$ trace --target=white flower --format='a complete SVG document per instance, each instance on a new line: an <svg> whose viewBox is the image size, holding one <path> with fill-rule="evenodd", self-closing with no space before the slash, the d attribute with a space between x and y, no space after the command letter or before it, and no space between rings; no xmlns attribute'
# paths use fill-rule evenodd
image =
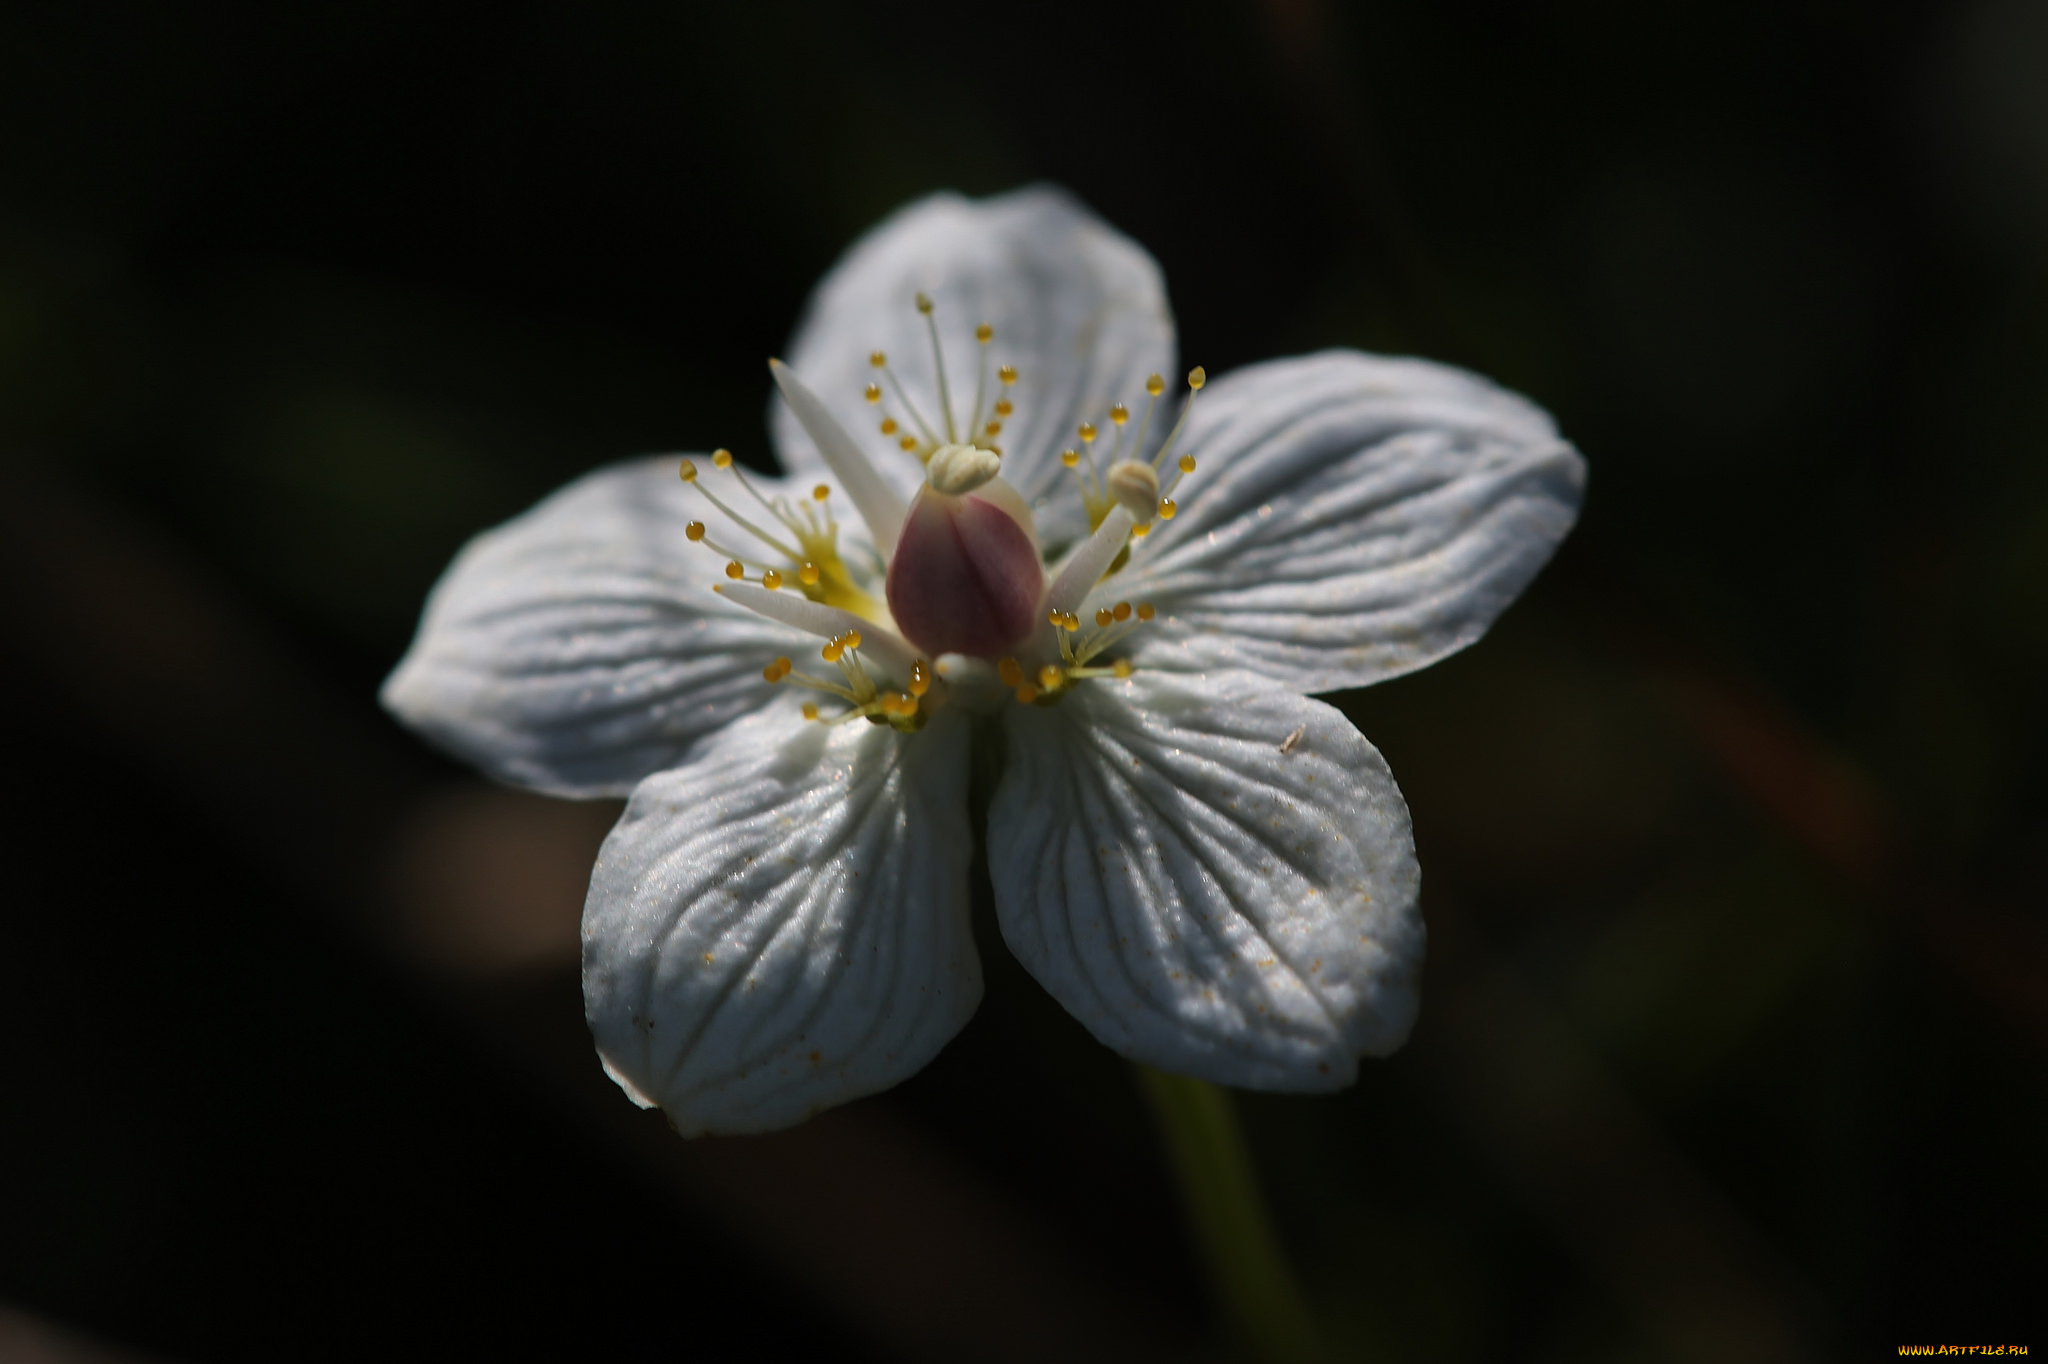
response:
<svg viewBox="0 0 2048 1364"><path fill-rule="evenodd" d="M1419 668L1474 641L1537 571L1575 519L1584 465L1541 410L1475 376L1439 365L1339 351L1257 365L1168 398L1174 330L1156 264L1062 193L1040 187L976 203L945 194L908 206L864 238L818 289L779 382L773 429L789 479L748 478L728 457L649 460L596 472L467 547L432 594L418 638L382 693L399 717L499 779L566 796L632 795L594 870L583 930L587 1016L608 1070L638 1103L662 1106L681 1132L769 1130L900 1080L923 1066L972 1014L982 986L968 919L970 737L1003 762L984 832L998 918L1011 951L1104 1044L1155 1067L1251 1088L1317 1092L1350 1083L1359 1057L1395 1050L1414 1020L1423 937L1409 815L1383 759L1336 710L1303 694L1365 685Z"/></svg>

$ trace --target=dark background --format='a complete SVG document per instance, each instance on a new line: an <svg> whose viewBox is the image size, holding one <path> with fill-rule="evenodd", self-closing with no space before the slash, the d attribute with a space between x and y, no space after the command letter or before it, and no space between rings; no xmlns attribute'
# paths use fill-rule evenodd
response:
<svg viewBox="0 0 2048 1364"><path fill-rule="evenodd" d="M582 875L612 813L495 791L424 750L374 708L428 586L460 542L590 466L650 449L766 451L764 357L781 349L810 285L860 230L915 194L1061 181L1163 262L1190 364L1232 365L1332 344L1426 354L1483 370L1548 405L1591 462L1585 518L1553 567L1480 647L1342 703L1389 757L1415 811L1434 955L1415 1041L1341 1097L1242 1102L1283 1233L1340 1357L1400 1361L1876 1358L1907 1342L2040 1347L2048 1050L2048 8L2031 0L1490 3L751 6L305 3L236 11L78 2L0 9L0 741L0 1347L58 1330L162 1360L534 1357L1223 1358L1129 1077L1011 965L985 922L990 998L937 1064L897 1090L774 1138L681 1143L602 1080L583 1034L573 964Z"/></svg>

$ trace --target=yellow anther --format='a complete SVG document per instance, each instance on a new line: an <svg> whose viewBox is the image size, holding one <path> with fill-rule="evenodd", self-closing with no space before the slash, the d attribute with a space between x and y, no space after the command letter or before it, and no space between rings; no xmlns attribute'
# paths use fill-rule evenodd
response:
<svg viewBox="0 0 2048 1364"><path fill-rule="evenodd" d="M1018 372L1014 366L1005 364L999 367L998 376L1000 382L1005 385L1013 384L1017 380Z"/></svg>
<svg viewBox="0 0 2048 1364"><path fill-rule="evenodd" d="M1091 423L1082 422L1077 429L1078 436L1085 443L1092 443L1096 438L1096 429Z"/></svg>
<svg viewBox="0 0 2048 1364"><path fill-rule="evenodd" d="M899 692L895 694L896 713L901 716L906 716L914 715L918 709L918 703L916 699L907 694Z"/></svg>
<svg viewBox="0 0 2048 1364"><path fill-rule="evenodd" d="M868 403L873 404L880 403L882 396L882 389L878 384L870 383L865 388L865 398Z"/></svg>
<svg viewBox="0 0 2048 1364"><path fill-rule="evenodd" d="M814 500L821 502L828 500L830 493L830 487L821 483L814 486L811 494Z"/></svg>
<svg viewBox="0 0 2048 1364"><path fill-rule="evenodd" d="M818 719L819 713L819 706L814 703L805 703L802 707L802 713L806 721L814 721Z"/></svg>
<svg viewBox="0 0 2048 1364"><path fill-rule="evenodd" d="M1067 612L1062 623L1064 629L1071 633L1079 631L1081 623L1077 613Z"/></svg>
<svg viewBox="0 0 2048 1364"><path fill-rule="evenodd" d="M1113 670L1118 679L1127 679L1132 675L1133 667L1129 660L1119 659L1113 664Z"/></svg>
<svg viewBox="0 0 2048 1364"><path fill-rule="evenodd" d="M913 664L910 678L907 687L912 696L921 697L929 690L931 679L929 669L924 661L920 660Z"/></svg>
<svg viewBox="0 0 2048 1364"><path fill-rule="evenodd" d="M1109 413L1111 421L1118 426L1122 426L1127 422L1129 414L1125 404L1117 403L1111 406Z"/></svg>
<svg viewBox="0 0 2048 1364"><path fill-rule="evenodd" d="M887 363L885 352L878 350L870 353L869 361L872 367L879 368L884 367Z"/></svg>
<svg viewBox="0 0 2048 1364"><path fill-rule="evenodd" d="M998 675L1005 685L1016 687L1023 681L1023 669L1014 657L1005 657L998 662Z"/></svg>
<svg viewBox="0 0 2048 1364"><path fill-rule="evenodd" d="M1057 665L1047 664L1040 668L1037 677L1038 683L1045 690L1052 690L1059 686L1064 676L1063 672Z"/></svg>
<svg viewBox="0 0 2048 1364"><path fill-rule="evenodd" d="M741 580L744 576L744 567L740 561L734 560L726 564L725 573L728 578L734 580Z"/></svg>
<svg viewBox="0 0 2048 1364"><path fill-rule="evenodd" d="M915 437L906 435L899 438L898 443L900 448L906 452L912 451L916 448L917 442Z"/></svg>
<svg viewBox="0 0 2048 1364"><path fill-rule="evenodd" d="M1136 609L1136 615L1140 621L1149 621L1153 619L1156 613L1153 605L1149 603L1140 603Z"/></svg>
<svg viewBox="0 0 2048 1364"><path fill-rule="evenodd" d="M772 591L780 589L783 581L782 573L773 569L765 571L761 580L764 587Z"/></svg>
<svg viewBox="0 0 2048 1364"><path fill-rule="evenodd" d="M730 467L733 458L729 450L721 448L713 452L712 461L715 467L722 469Z"/></svg>
<svg viewBox="0 0 2048 1364"><path fill-rule="evenodd" d="M994 406L994 412L1001 417L1007 417L1014 412L1014 405L1007 399L999 399Z"/></svg>
<svg viewBox="0 0 2048 1364"><path fill-rule="evenodd" d="M850 630L841 637L841 642L847 650L856 650L862 645L862 637L857 630ZM1140 607L1141 618L1149 619L1150 613L1150 607Z"/></svg>
<svg viewBox="0 0 2048 1364"><path fill-rule="evenodd" d="M686 483L694 482L697 477L697 469L693 461L685 459L681 461L679 473L681 480Z"/></svg>
<svg viewBox="0 0 2048 1364"><path fill-rule="evenodd" d="M1145 386L1149 395L1156 397L1162 393L1164 388L1164 381L1162 376L1155 373L1147 378Z"/></svg>
<svg viewBox="0 0 2048 1364"><path fill-rule="evenodd" d="M1002 423L999 421L991 421L985 424L984 433L991 437L999 435L1002 429Z"/></svg>
<svg viewBox="0 0 2048 1364"><path fill-rule="evenodd" d="M880 434L886 435L893 435L899 429L898 424L893 418L885 418L879 425Z"/></svg>
<svg viewBox="0 0 2048 1364"><path fill-rule="evenodd" d="M1178 466L1183 474L1190 474L1196 469L1197 465L1195 457L1191 455L1182 455L1178 461Z"/></svg>
<svg viewBox="0 0 2048 1364"><path fill-rule="evenodd" d="M1100 627L1108 627L1115 619L1114 612L1108 608L1100 608L1095 614L1096 624Z"/></svg>
<svg viewBox="0 0 2048 1364"><path fill-rule="evenodd" d="M1202 367L1198 366L1191 370L1188 376L1188 384L1191 390L1199 391L1206 383L1206 370Z"/></svg>
<svg viewBox="0 0 2048 1364"><path fill-rule="evenodd" d="M979 343L986 344L992 340L993 330L989 324L984 323L977 326L975 332L976 339Z"/></svg>
<svg viewBox="0 0 2048 1364"><path fill-rule="evenodd" d="M844 650L842 643L837 638L827 642L821 649L821 656L825 662L838 662Z"/></svg>
<svg viewBox="0 0 2048 1364"><path fill-rule="evenodd" d="M927 315L931 314L934 306L930 298L922 292L918 292L915 296L915 303L918 313Z"/></svg>
<svg viewBox="0 0 2048 1364"><path fill-rule="evenodd" d="M1112 614L1116 621L1123 621L1129 618L1132 611L1131 604L1126 601L1119 601L1114 606Z"/></svg>
<svg viewBox="0 0 2048 1364"><path fill-rule="evenodd" d="M1062 452L1060 457L1064 466L1070 468L1077 468L1080 458L1079 452L1070 449Z"/></svg>
<svg viewBox="0 0 2048 1364"><path fill-rule="evenodd" d="M701 541L707 533L707 529L703 522L693 520L686 525L685 532L687 539L693 542Z"/></svg>
<svg viewBox="0 0 2048 1364"><path fill-rule="evenodd" d="M1151 529L1151 523L1144 523L1133 526L1131 534L1134 539L1143 538L1148 535Z"/></svg>
<svg viewBox="0 0 2048 1364"><path fill-rule="evenodd" d="M1028 681L1023 681L1016 686L1014 695L1017 701L1024 704L1029 704L1036 700L1040 693L1040 689L1035 683Z"/></svg>
<svg viewBox="0 0 2048 1364"><path fill-rule="evenodd" d="M798 569L798 575L800 582L807 586L816 585L820 580L822 574L816 563L806 562Z"/></svg>
<svg viewBox="0 0 2048 1364"><path fill-rule="evenodd" d="M1162 498L1158 507L1158 515L1161 520L1172 520L1177 513L1177 504L1173 498Z"/></svg>

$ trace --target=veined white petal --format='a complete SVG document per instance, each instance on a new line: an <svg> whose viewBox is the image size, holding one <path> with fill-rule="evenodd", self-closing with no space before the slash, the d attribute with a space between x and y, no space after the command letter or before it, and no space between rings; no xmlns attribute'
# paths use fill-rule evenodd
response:
<svg viewBox="0 0 2048 1364"><path fill-rule="evenodd" d="M811 440L813 447L845 488L865 522L880 554L886 559L892 553L906 510L906 500L889 486L828 408L785 364L771 358L770 369L788 409Z"/></svg>
<svg viewBox="0 0 2048 1364"><path fill-rule="evenodd" d="M749 582L728 582L717 585L714 590L742 607L820 638L831 640L853 630L862 634L861 651L882 664L892 677L904 678L921 655L897 633L852 612L809 600L796 590L770 590Z"/></svg>
<svg viewBox="0 0 2048 1364"><path fill-rule="evenodd" d="M608 1072L640 1103L660 1105L682 1133L768 1131L900 1081L922 1067L966 1021L980 999L981 979L968 919L967 737L961 716L942 713L917 735L862 723L828 726L796 720L793 706L780 706L739 722L705 746L688 765L643 782L598 857L582 924L586 1015Z"/></svg>
<svg viewBox="0 0 2048 1364"><path fill-rule="evenodd" d="M700 737L775 698L759 670L790 645L788 630L717 597L721 556L685 536L690 519L706 521L715 541L752 547L757 542L679 480L677 456L614 465L569 485L520 517L471 541L429 596L417 637L381 692L387 709L432 740L501 780L565 796L626 795L648 774L673 767ZM787 492L780 480L755 478L767 495ZM735 482L723 495L751 514ZM841 537L855 562L864 547Z"/></svg>
<svg viewBox="0 0 2048 1364"><path fill-rule="evenodd" d="M1475 641L1542 567L1575 520L1584 484L1584 462L1537 406L1470 373L1428 362L1337 351L1252 366L1215 380L1199 397L1180 446L1200 462L1175 495L1181 511L1136 545L1116 589L1128 597L1142 593L1158 604L1160 619L1133 636L1133 657L1143 666L1180 669L1247 668L1307 692L1361 686L1419 668Z"/></svg>
<svg viewBox="0 0 2048 1364"><path fill-rule="evenodd" d="M1101 1041L1127 1056L1163 1069L1250 1088L1317 1092L1349 1084L1359 1055L1384 1055L1402 1044L1414 1019L1424 936L1418 906L1419 877L1406 806L1379 753L1335 710L1241 671L1183 678L1141 672L1129 681L1082 684L1054 707L1014 706L1005 711L1008 763L989 812L988 854L1000 925L1012 950L1042 984Z"/></svg>
<svg viewBox="0 0 2048 1364"><path fill-rule="evenodd" d="M868 363L871 352L883 351L910 400L943 439L944 425L927 321L913 307L919 291L932 299L958 430L969 420L984 359L982 419L1001 395L1016 407L993 442L1004 450L1004 477L1030 501L1054 498L1038 512L1052 541L1073 537L1080 498L1058 458L1084 419L1105 426L1108 405L1122 400L1141 413L1148 374L1174 375L1174 327L1159 269L1147 253L1059 189L1037 186L977 201L939 193L893 213L853 246L816 289L787 357L844 425L876 449L878 466L906 500L924 474L918 462L873 433L883 410L912 430L912 416L889 389L879 409L864 402L864 386L881 378ZM818 467L816 446L790 414L776 409L770 418L785 466L799 470ZM1020 377L1002 394L994 369L1004 362L1016 366ZM977 324L991 324L995 337L985 349L973 337Z"/></svg>

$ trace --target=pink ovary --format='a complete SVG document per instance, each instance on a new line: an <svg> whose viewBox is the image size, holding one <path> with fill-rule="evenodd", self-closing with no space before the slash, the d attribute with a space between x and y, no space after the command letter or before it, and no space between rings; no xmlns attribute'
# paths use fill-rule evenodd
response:
<svg viewBox="0 0 2048 1364"><path fill-rule="evenodd" d="M1043 568L1033 538L1008 511L972 493L949 497L926 487L913 500L887 574L885 596L902 635L933 657L947 652L995 659L1014 650L1032 630L1043 586Z"/></svg>

